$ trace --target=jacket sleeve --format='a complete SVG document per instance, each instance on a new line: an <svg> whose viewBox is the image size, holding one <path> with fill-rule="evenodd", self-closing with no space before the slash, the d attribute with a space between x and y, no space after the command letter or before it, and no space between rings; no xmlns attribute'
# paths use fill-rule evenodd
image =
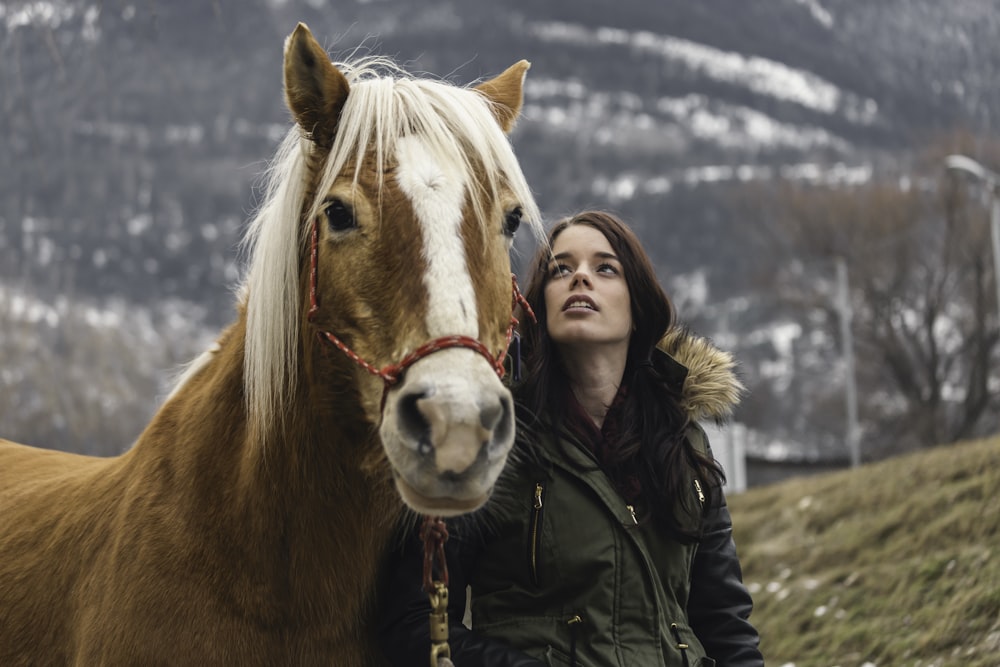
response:
<svg viewBox="0 0 1000 667"><path fill-rule="evenodd" d="M392 550L385 561L381 578L382 588L379 618L379 642L390 664L396 667L409 667L429 665L430 653L429 620L430 602L422 587L423 552L417 529L411 529L401 536L398 548ZM462 539L461 525L456 528L449 522L450 537L445 547L449 573L449 642L452 662L458 667L541 667L543 663L498 641L480 636L468 629L462 622L465 612L468 574L482 548L479 537Z"/></svg>
<svg viewBox="0 0 1000 667"><path fill-rule="evenodd" d="M741 568L732 536L732 522L724 496L719 490L717 505L709 509L704 521L702 538L699 543L692 568L688 613L690 624L709 655L724 667L761 667L764 663L759 648L759 634L749 620L752 608L752 599L742 580Z"/></svg>

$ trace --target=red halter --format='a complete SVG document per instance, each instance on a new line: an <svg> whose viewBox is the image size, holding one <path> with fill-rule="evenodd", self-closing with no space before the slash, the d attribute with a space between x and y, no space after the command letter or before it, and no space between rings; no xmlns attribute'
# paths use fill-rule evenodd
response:
<svg viewBox="0 0 1000 667"><path fill-rule="evenodd" d="M530 306L519 290L516 277L512 272L512 312L509 325L506 332L504 348L495 356L477 339L463 335L449 335L433 339L421 345L404 357L400 362L388 365L380 369L363 359L335 335L328 331L318 330L316 335L332 344L344 353L353 361L371 374L382 378L385 384L383 399L388 389L400 381L406 370L417 361L435 352L449 348L462 347L475 351L485 358L501 379L505 376L505 370L503 364L518 322L512 313L519 303L532 320L537 321ZM311 237L310 299L311 305L308 315L308 321L313 322L319 309L318 296L318 255L319 235L318 222L314 221Z"/></svg>

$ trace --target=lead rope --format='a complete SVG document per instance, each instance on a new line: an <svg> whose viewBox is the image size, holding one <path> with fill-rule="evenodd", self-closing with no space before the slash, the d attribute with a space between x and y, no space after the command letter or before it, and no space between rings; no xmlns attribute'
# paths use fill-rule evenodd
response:
<svg viewBox="0 0 1000 667"><path fill-rule="evenodd" d="M430 641L430 667L454 667L448 642L449 635L448 612L448 572L444 546L448 539L448 531L445 522L439 517L426 516L420 530L420 535L424 549L423 574L423 587L429 598L431 609L429 623ZM434 579L435 559L437 559L440 571L440 579Z"/></svg>

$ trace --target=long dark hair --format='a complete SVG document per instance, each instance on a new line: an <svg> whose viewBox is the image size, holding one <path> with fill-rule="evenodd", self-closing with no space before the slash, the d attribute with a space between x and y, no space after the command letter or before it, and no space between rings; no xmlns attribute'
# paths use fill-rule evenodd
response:
<svg viewBox="0 0 1000 667"><path fill-rule="evenodd" d="M584 211L557 223L548 234L548 246L539 250L531 267L532 272L525 297L537 317L537 326L521 315L525 377L517 392L519 407L530 413L520 421L538 426L543 423L564 437L571 432L563 422L568 410L568 380L545 324L547 316L544 293L550 274L551 248L560 234L572 225L592 226L606 238L620 262L628 289L633 324L623 381L628 390L624 393L610 461L604 461L605 472L620 489L629 477L637 478L641 486L640 497L645 508L642 519L651 519L680 539L691 540L698 538L698 517L702 514L693 480L698 479L709 501L714 500L724 478L718 464L695 449L684 436L691 420L681 405L680 387L669 381L667 361L655 346L676 323L675 307L658 282L653 267L636 234L618 217L604 211Z"/></svg>

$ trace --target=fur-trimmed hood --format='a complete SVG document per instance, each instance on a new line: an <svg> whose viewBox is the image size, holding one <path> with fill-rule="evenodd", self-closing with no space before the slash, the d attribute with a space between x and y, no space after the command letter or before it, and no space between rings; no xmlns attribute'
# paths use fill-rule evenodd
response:
<svg viewBox="0 0 1000 667"><path fill-rule="evenodd" d="M736 362L730 353L719 349L706 339L695 335L685 328L679 327L670 330L656 346L684 369L682 373L681 403L692 420L700 421L709 419L719 422L728 420L746 390L735 373Z"/></svg>

